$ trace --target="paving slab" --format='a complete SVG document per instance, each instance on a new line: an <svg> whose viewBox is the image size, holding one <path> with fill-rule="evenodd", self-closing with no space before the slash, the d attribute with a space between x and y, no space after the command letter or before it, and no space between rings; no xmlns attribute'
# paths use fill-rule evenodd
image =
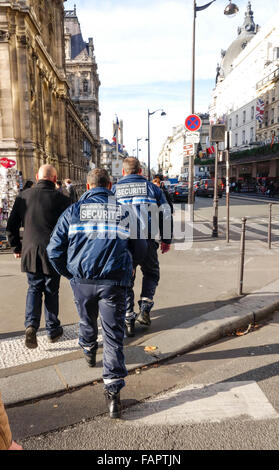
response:
<svg viewBox="0 0 279 470"><path fill-rule="evenodd" d="M3 401L5 405L10 405L30 400L63 391L65 391L65 385L61 380L54 367L45 367L45 368L23 373L0 379L0 387Z"/></svg>

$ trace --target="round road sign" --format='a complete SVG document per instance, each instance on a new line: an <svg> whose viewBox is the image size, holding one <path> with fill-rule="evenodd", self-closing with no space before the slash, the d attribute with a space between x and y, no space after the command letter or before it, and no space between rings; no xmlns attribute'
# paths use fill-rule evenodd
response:
<svg viewBox="0 0 279 470"><path fill-rule="evenodd" d="M200 129L202 123L200 117L194 114L192 114L187 117L185 121L185 126L188 131L194 132Z"/></svg>

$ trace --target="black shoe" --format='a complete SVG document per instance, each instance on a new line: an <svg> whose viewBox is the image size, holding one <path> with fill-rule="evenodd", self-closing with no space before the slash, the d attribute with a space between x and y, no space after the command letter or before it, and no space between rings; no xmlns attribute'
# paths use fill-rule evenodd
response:
<svg viewBox="0 0 279 470"><path fill-rule="evenodd" d="M96 363L96 352L98 351L94 350L96 351L91 352L88 354L84 353L84 356L87 363L89 367L95 367Z"/></svg>
<svg viewBox="0 0 279 470"><path fill-rule="evenodd" d="M48 341L51 343L55 343L63 334L63 328L61 327L59 327L56 333L52 335L48 336Z"/></svg>
<svg viewBox="0 0 279 470"><path fill-rule="evenodd" d="M36 334L36 330L34 327L30 326L26 328L25 335L25 346L30 349L34 349L38 347L37 339Z"/></svg>
<svg viewBox="0 0 279 470"><path fill-rule="evenodd" d="M106 398L109 409L109 412L110 418L116 419L121 417L121 409L120 392L116 393L108 392L110 391L106 390L105 393Z"/></svg>
<svg viewBox="0 0 279 470"><path fill-rule="evenodd" d="M137 303L139 303L140 311L137 321L141 324L146 326L150 326L151 322L150 316L150 312L154 304L155 303L143 300L141 300Z"/></svg>
<svg viewBox="0 0 279 470"><path fill-rule="evenodd" d="M129 337L134 337L135 335L135 320L131 320L130 322L126 322L125 324L125 328L126 336Z"/></svg>

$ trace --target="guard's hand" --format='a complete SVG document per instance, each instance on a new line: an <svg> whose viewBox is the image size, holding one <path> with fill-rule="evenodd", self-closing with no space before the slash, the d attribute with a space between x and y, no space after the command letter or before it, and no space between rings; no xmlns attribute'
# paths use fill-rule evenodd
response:
<svg viewBox="0 0 279 470"><path fill-rule="evenodd" d="M21 257L21 253L14 253L14 257L17 259L20 259Z"/></svg>
<svg viewBox="0 0 279 470"><path fill-rule="evenodd" d="M161 242L161 250L162 254L166 253L170 250L171 246L170 244L167 244L163 242Z"/></svg>

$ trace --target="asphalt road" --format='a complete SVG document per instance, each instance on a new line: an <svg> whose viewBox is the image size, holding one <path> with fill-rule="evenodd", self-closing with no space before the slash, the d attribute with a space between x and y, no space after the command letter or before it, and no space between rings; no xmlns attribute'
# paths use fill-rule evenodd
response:
<svg viewBox="0 0 279 470"><path fill-rule="evenodd" d="M178 358L158 367L149 367L129 376L122 395L126 409L124 420L112 422L108 417L101 384L95 384L59 397L39 401L33 404L8 409L14 437L24 444L25 449L251 449L278 449L278 316L275 321L245 336L229 338L217 344ZM210 235L210 224L212 213L212 199L196 198L196 218L198 226L203 232L194 241L190 249L177 252L174 248L166 255L160 255L161 269L161 280L156 296L151 332L171 328L194 316L203 314L233 299L236 294L239 252L239 220L244 216L249 217L251 231L246 244L245 292L248 293L278 278L278 262L279 246L276 238L278 205L274 205L274 235L272 251L267 250L265 232L269 200L239 195L231 198L231 216L236 228L234 239L228 247L225 242L225 233L220 230L220 238L214 241ZM20 273L18 263L11 255L0 254L1 295L0 318L0 339L22 331L26 286L25 275ZM78 322L68 283L63 280L61 291L61 317L63 325ZM219 218L221 229L226 216L225 197L219 201ZM138 345L148 334L139 330L133 342ZM140 290L140 274L136 286L137 297Z"/></svg>
<svg viewBox="0 0 279 470"><path fill-rule="evenodd" d="M9 409L8 412L15 436L23 445L25 449L40 450L140 450L279 450L279 401L278 397L279 377L279 348L278 344L279 322L279 314L275 314L267 323L259 325L245 335L228 337L212 345L176 358L156 368L150 367L128 377L126 387L123 392L125 410L122 420L112 420L108 418L99 384L74 392L69 397L60 397L24 407ZM53 431L31 437L38 418L41 422L45 420ZM29 414L33 408L33 417Z"/></svg>

